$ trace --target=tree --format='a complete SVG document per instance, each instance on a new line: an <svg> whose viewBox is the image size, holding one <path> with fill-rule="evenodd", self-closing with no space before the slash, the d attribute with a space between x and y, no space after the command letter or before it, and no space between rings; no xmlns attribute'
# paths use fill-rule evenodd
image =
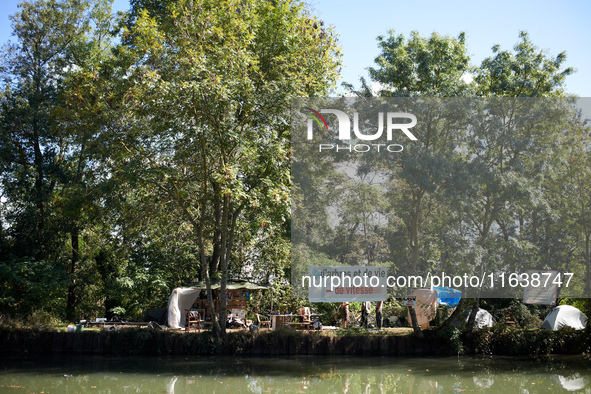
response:
<svg viewBox="0 0 591 394"><path fill-rule="evenodd" d="M8 268L28 260L32 266L42 264L55 272L48 277L62 284L61 274L66 272L68 285L67 312L69 319L74 319L76 279L76 270L80 259L79 240L82 206L88 203L80 192L87 164L84 141L71 132L72 121L63 117L65 104L64 98L68 76L78 67L83 67L96 43L84 35L90 32L105 34L104 22L109 16L107 2L98 2L93 8L87 1L71 0L43 0L32 3L24 2L20 5L21 11L11 18L17 42L6 46L2 66L3 88L0 160L2 168L1 186L7 200L6 218L9 225L6 237L10 245L3 255L9 257L4 262ZM64 237L69 233L69 245ZM71 251L69 260L65 248Z"/></svg>
<svg viewBox="0 0 591 394"><path fill-rule="evenodd" d="M566 52L561 52L553 59L546 51L540 50L532 43L527 32L521 31L519 35L520 41L514 47L514 53L506 50L501 50L499 45L495 45L491 48L495 56L486 58L476 72L475 79L478 96L513 97L564 97L566 93L564 89L564 83L567 76L575 72L573 67L563 68L563 64L566 59Z"/></svg>
<svg viewBox="0 0 591 394"><path fill-rule="evenodd" d="M335 80L338 64L338 52L332 32L322 26L322 22L309 15L303 4L295 1L268 2L252 1L187 1L168 4L167 18L154 18L142 10L120 49L125 66L121 70L127 77L120 88L124 93L123 111L118 118L120 129L112 132L120 152L114 155L117 169L145 185L151 185L154 203L168 204L191 230L200 255L199 262L203 278L207 283L209 309L214 310L209 278L219 270L221 278L221 307L219 319L213 318L214 331L224 333L226 314L225 284L236 243L242 230L251 231L262 241L261 232L283 231L288 215L290 185L289 176L289 123L286 119L292 97L324 94ZM247 221L258 220L256 230L246 225Z"/></svg>
<svg viewBox="0 0 591 394"><path fill-rule="evenodd" d="M407 42L402 34L396 36L394 30L390 30L386 37L378 36L378 45L381 49L381 54L374 60L379 68L369 67L369 73L371 80L380 84L381 88L378 93L381 97L446 97L463 96L470 93L470 86L465 80L466 74L472 71L470 61L465 42L465 34L461 33L457 39L449 37L441 37L435 32L428 39L420 36L417 32L413 32Z"/></svg>
<svg viewBox="0 0 591 394"><path fill-rule="evenodd" d="M407 42L402 34L397 36L390 30L388 37L377 37L382 52L375 60L378 68L369 67L371 80L380 84L381 88L378 93L381 97L445 97L466 95L470 93L470 87L465 81L464 76L471 71L463 32L457 38L441 37L434 32L429 39L424 38L414 31ZM455 121L454 117L441 116L442 113L449 114L439 102L433 100L423 107L419 105L412 109L419 112L422 120L419 140L397 158L395 164L387 167L399 169L391 174L392 186L396 185L396 191L408 196L403 206L392 207L398 217L402 218L406 227L410 250L409 267L420 267L421 237L421 229L432 209L426 207L437 205L435 193L447 175L445 170L450 168L448 164L452 159L449 155L453 150L449 148L453 141L453 127L449 124L448 119ZM411 307L411 314L415 331L421 332Z"/></svg>
<svg viewBox="0 0 591 394"><path fill-rule="evenodd" d="M475 199L466 200L476 216L467 212L479 232L477 244L483 248L489 237L492 224L496 223L502 232L505 247L510 245L512 223L518 222L523 223L523 217L515 218L515 213L529 211L535 216L544 204L537 192L544 178L539 169L552 173L548 168L551 164L551 159L563 144L563 132L553 125L564 124L560 119L564 114L562 102L557 103L557 108L551 104L521 100L488 100L488 108L498 119L497 123L487 122L485 135L474 134L472 143L467 144L469 154L477 159L470 160L474 182L472 195ZM488 97L555 97L564 96L564 79L575 70L569 68L561 69L567 55L563 52L553 59L532 44L526 32L519 34L521 41L514 46L515 53L500 50L498 45L493 46L494 57L486 58L476 72L475 81L478 95ZM479 304L476 301L469 319L468 329L471 329ZM483 137L487 142L484 150L478 139ZM530 119L532 113L538 114L537 119Z"/></svg>

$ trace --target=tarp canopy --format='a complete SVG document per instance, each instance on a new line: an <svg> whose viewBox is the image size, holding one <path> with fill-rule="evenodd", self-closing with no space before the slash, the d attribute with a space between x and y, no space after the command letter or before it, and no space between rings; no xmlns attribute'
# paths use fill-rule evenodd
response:
<svg viewBox="0 0 591 394"><path fill-rule="evenodd" d="M573 306L565 305L561 305L553 309L546 317L541 328L553 330L558 330L564 327L571 327L577 330L581 330L585 328L587 323L587 317L579 310Z"/></svg>
<svg viewBox="0 0 591 394"><path fill-rule="evenodd" d="M458 304L462 296L462 292L458 290L448 287L433 287L431 288L437 292L437 295L439 304L450 307L455 308Z"/></svg>
<svg viewBox="0 0 591 394"><path fill-rule="evenodd" d="M206 289L205 281L191 283L188 287L182 288L177 288L173 290L168 303L168 327L179 329L185 326L185 313L183 313L186 309L190 309L202 290ZM268 288L254 284L245 280L237 279L229 279L227 283L227 290L263 290ZM219 290L220 286L220 280L211 280L212 290Z"/></svg>
<svg viewBox="0 0 591 394"><path fill-rule="evenodd" d="M412 291L411 295L416 296L416 302L415 311L417 318L419 326L428 326L428 324L435 316L438 305L438 301L437 292L433 290L427 289L416 289ZM408 317L408 321L411 322L411 317L409 311Z"/></svg>

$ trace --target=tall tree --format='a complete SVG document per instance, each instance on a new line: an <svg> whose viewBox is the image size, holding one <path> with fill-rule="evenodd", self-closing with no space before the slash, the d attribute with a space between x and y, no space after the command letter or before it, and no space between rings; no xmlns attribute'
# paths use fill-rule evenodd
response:
<svg viewBox="0 0 591 394"><path fill-rule="evenodd" d="M260 224L287 220L290 188L289 173L289 128L288 115L291 97L323 95L335 80L338 64L338 51L333 33L308 12L302 3L295 1L266 2L258 1L186 1L168 4L166 18L154 18L142 10L120 50L129 62L125 88L126 111L120 119L122 133L113 135L128 163L121 168L154 188L155 203L169 204L193 231L195 243L199 250L202 275L208 286L208 306L213 310L209 279L218 269L221 277L221 305L219 319L213 318L215 332L225 332L226 309L225 286L242 219L256 218Z"/></svg>
<svg viewBox="0 0 591 394"><path fill-rule="evenodd" d="M499 45L493 45L492 50L494 56L486 58L477 70L474 80L476 84L478 96L493 97L558 97L565 96L564 83L567 76L575 72L575 68L569 67L563 68L566 60L566 52L561 52L554 58L545 51L540 49L532 43L527 32L521 31L519 35L520 40L513 48L514 52L502 50Z"/></svg>
<svg viewBox="0 0 591 394"><path fill-rule="evenodd" d="M493 223L498 224L505 249L513 242L513 223L523 223L523 212L528 211L535 217L546 203L540 199L540 188L545 176L543 169L549 174L554 173L547 168L552 165L551 159L563 144L563 132L554 126L565 122L559 120L564 114L564 108L559 101L554 105L550 102L505 99L487 101L488 109L499 122L486 122L484 134L477 132L471 136L472 142L467 143L473 189L467 212L472 223L478 230L477 246L483 247L489 240ZM553 58L533 45L526 32L520 32L520 40L514 47L514 53L502 49L496 44L492 49L494 56L485 59L477 70L475 79L477 94L487 97L555 97L564 96L564 80L575 70L562 67L567 55L563 52ZM477 308L477 303L470 314L468 328L473 324ZM494 246L490 251L502 249ZM537 114L533 120L531 114ZM522 218L516 217L521 212Z"/></svg>
<svg viewBox="0 0 591 394"><path fill-rule="evenodd" d="M397 36L391 30L388 35L377 37L382 52L375 60L377 68L369 67L369 73L372 81L379 83L381 88L378 93L381 97L439 97L462 96L470 93L470 86L465 82L465 77L471 70L463 32L456 38L442 37L435 33L428 38L421 37L417 32L413 32L407 42L402 34ZM432 209L427 208L437 203L434 194L442 184L450 167L446 163L453 159L448 156L454 152L450 147L453 142L453 127L448 121L454 117L441 117L443 105L436 101L431 101L423 108L415 108L414 111L420 111L421 121L418 140L402 153L389 168L399 168L392 175L392 186L407 196L404 205L392 207L403 221L407 230L410 255L408 259L408 267L420 267L421 239L421 229ZM418 324L413 316L413 326L418 333ZM411 307L411 317L415 313Z"/></svg>
<svg viewBox="0 0 591 394"><path fill-rule="evenodd" d="M67 185L81 185L86 162L83 152L85 144L68 130L68 120L62 117L59 108L63 107L68 75L87 60L87 33L93 29L105 31L101 24L105 16L100 14L108 3L100 2L93 8L87 1L73 0L43 0L20 3L20 12L11 17L16 43L9 43L5 48L2 66L3 88L1 137L3 142L0 151L2 170L2 188L5 192L8 219L10 223L7 233L11 246L6 255L14 263L25 260L42 262L67 273L69 285L67 300L68 318L74 318L75 296L75 272L79 258L79 215L81 198ZM71 250L68 267L64 267L66 257L63 248ZM52 276L59 279L59 271ZM69 232L69 241L64 240Z"/></svg>

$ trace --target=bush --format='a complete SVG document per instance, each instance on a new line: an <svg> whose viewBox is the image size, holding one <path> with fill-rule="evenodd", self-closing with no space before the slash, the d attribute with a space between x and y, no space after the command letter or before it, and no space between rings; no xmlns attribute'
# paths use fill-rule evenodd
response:
<svg viewBox="0 0 591 394"><path fill-rule="evenodd" d="M436 337L442 342L442 346L452 350L456 354L461 356L464 352L464 347L461 336L461 331L458 327L450 326L443 329L436 330Z"/></svg>
<svg viewBox="0 0 591 394"><path fill-rule="evenodd" d="M340 325L342 321L342 308L340 307L341 303L314 303L313 307L317 312L322 314L322 321L323 325L333 326Z"/></svg>
<svg viewBox="0 0 591 394"><path fill-rule="evenodd" d="M59 327L64 327L67 325L54 316L47 312L42 310L36 310L24 317L11 317L7 315L0 315L0 328L10 330L27 329L51 331Z"/></svg>
<svg viewBox="0 0 591 394"><path fill-rule="evenodd" d="M568 354L579 353L583 352L585 334L584 331L578 331L568 328L557 331L534 329L519 329L503 325L495 325L494 327L479 330L474 333L475 349L477 353L491 355L542 355L554 353L564 353Z"/></svg>

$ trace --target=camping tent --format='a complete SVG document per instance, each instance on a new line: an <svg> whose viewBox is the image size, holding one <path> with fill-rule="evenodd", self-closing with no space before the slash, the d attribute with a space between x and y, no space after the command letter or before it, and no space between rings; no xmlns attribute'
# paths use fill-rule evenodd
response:
<svg viewBox="0 0 591 394"><path fill-rule="evenodd" d="M206 285L204 281L191 283L188 287L182 288L177 288L173 290L168 303L168 326L172 328L180 328L185 326L185 316L184 311L191 308L191 307L202 291L206 289ZM252 290L267 289L267 287L256 285L245 280L235 279L229 279L227 283L227 290ZM210 282L212 290L220 290L220 280L214 280Z"/></svg>
<svg viewBox="0 0 591 394"><path fill-rule="evenodd" d="M495 322L494 317L486 310L482 309L478 309L475 318L473 329L476 330L487 327L492 327ZM468 308L467 311L468 314L465 321L468 322L469 318L472 308Z"/></svg>
<svg viewBox="0 0 591 394"><path fill-rule="evenodd" d="M585 377L581 376L579 372L575 372L568 376L556 375L551 375L551 379L558 381L562 387L568 391L575 391L584 389L587 385L587 381Z"/></svg>
<svg viewBox="0 0 591 394"><path fill-rule="evenodd" d="M476 330L487 327L492 327L496 321L492 315L487 310L479 308L476 314L473 329ZM465 323L467 324L469 319L472 308L470 306L466 311ZM460 326L460 321L456 318L451 324L454 326Z"/></svg>
<svg viewBox="0 0 591 394"><path fill-rule="evenodd" d="M565 305L560 305L554 309L547 315L542 325L542 328L556 331L564 327L571 327L578 330L585 329L587 322L587 317L579 310L573 306Z"/></svg>
<svg viewBox="0 0 591 394"><path fill-rule="evenodd" d="M430 321L435 317L438 305L438 301L437 292L433 290L427 289L414 289L411 295L416 296L416 302L415 311L417 318L418 324L423 328L427 328ZM411 322L411 317L409 311L408 317L408 321Z"/></svg>

